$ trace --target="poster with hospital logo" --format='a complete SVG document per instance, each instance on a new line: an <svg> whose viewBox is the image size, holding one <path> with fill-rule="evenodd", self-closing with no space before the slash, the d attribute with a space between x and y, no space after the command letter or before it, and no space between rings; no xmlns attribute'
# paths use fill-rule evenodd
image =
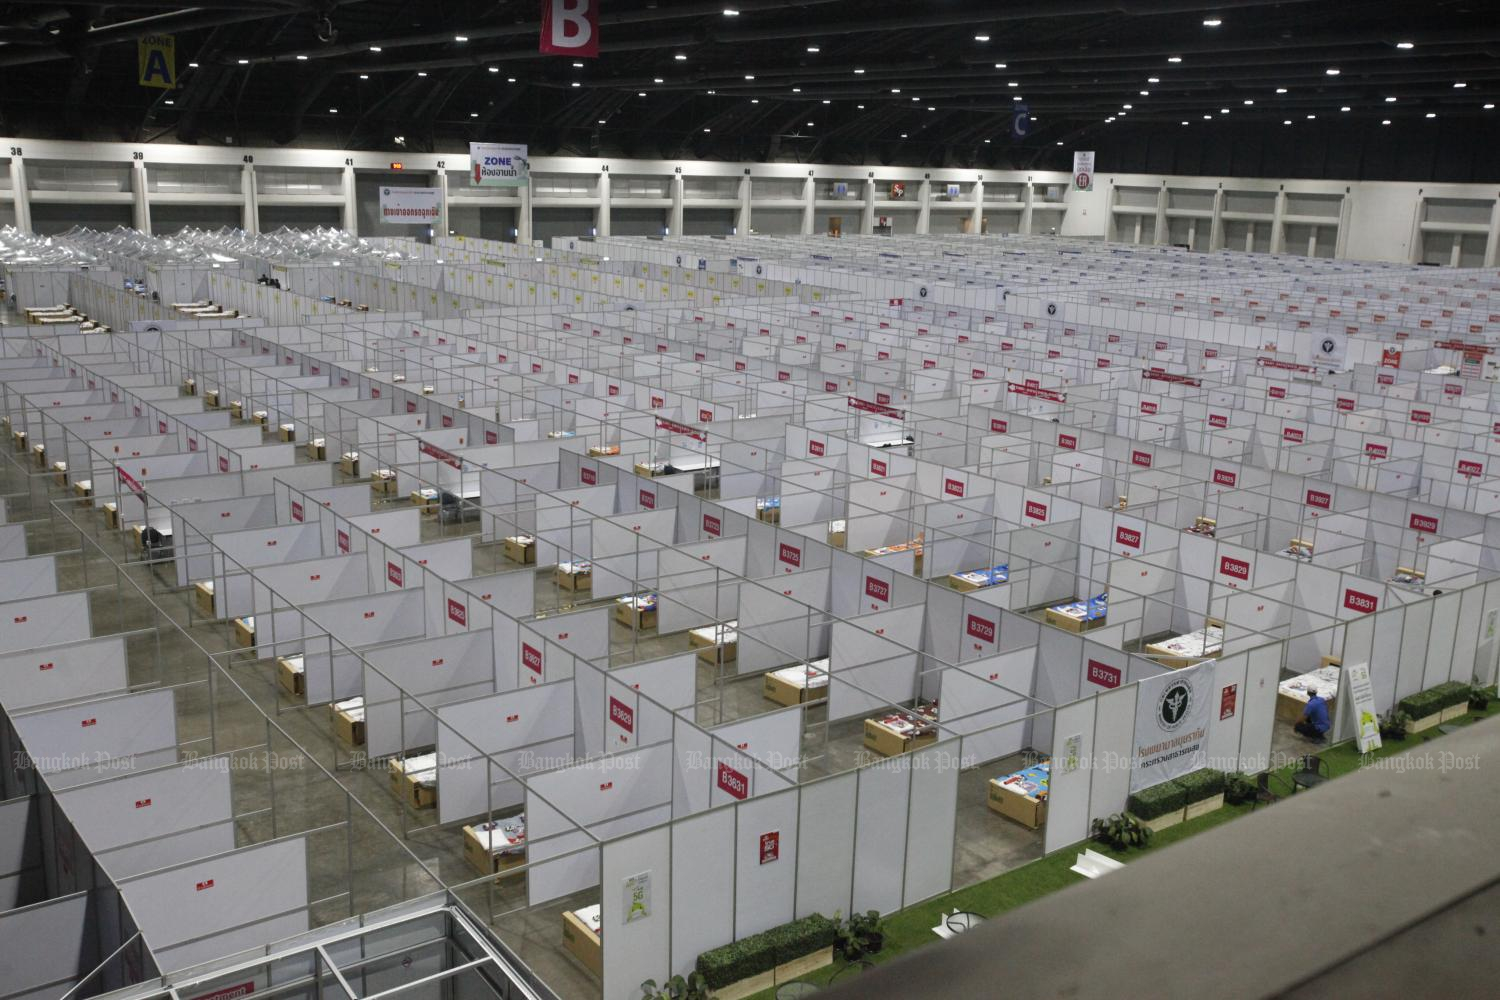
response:
<svg viewBox="0 0 1500 1000"><path fill-rule="evenodd" d="M1171 780L1206 766L1206 745L1213 716L1211 710L1218 708L1218 693L1215 689L1213 663L1207 662L1141 681L1138 686L1136 727L1131 766L1130 791L1135 792Z"/></svg>

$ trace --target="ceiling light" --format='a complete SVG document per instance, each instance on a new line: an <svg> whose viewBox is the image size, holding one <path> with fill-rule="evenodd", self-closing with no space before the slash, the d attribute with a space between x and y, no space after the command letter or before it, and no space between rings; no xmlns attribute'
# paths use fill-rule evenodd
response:
<svg viewBox="0 0 1500 1000"><path fill-rule="evenodd" d="M469 116L469 117L474 118L478 118L479 114L476 112L471 112Z"/></svg>
<svg viewBox="0 0 1500 1000"><path fill-rule="evenodd" d="M1123 117L1127 116L1128 112L1122 111L1117 113L1118 118L1119 117Z"/></svg>
<svg viewBox="0 0 1500 1000"><path fill-rule="evenodd" d="M200 63L194 62L190 62L187 67L195 69L199 67ZM298 58L306 58L304 55Z"/></svg>
<svg viewBox="0 0 1500 1000"><path fill-rule="evenodd" d="M994 64L994 69L1004 69L1009 68L1007 64L1003 62L998 62Z"/></svg>
<svg viewBox="0 0 1500 1000"><path fill-rule="evenodd" d="M1128 103L1121 105L1126 110L1133 110L1133 105Z"/></svg>
<svg viewBox="0 0 1500 1000"><path fill-rule="evenodd" d="M581 82L577 81L573 81L570 87L577 88L581 87Z"/></svg>
<svg viewBox="0 0 1500 1000"><path fill-rule="evenodd" d="M756 79L755 75L751 74L746 74L743 78L747 81L752 81Z"/></svg>
<svg viewBox="0 0 1500 1000"><path fill-rule="evenodd" d="M1139 91L1140 96L1149 96L1150 92L1146 90L1141 90L1143 91Z"/></svg>
<svg viewBox="0 0 1500 1000"><path fill-rule="evenodd" d="M1414 43L1407 41L1398 41L1395 46L1397 49L1404 50L1410 50L1414 48Z"/></svg>
<svg viewBox="0 0 1500 1000"><path fill-rule="evenodd" d="M1491 103L1487 103L1483 105L1483 110L1492 110L1495 108L1495 104Z"/></svg>
<svg viewBox="0 0 1500 1000"><path fill-rule="evenodd" d="M359 79L364 80L368 80L369 78L368 74L359 74Z"/></svg>
<svg viewBox="0 0 1500 1000"><path fill-rule="evenodd" d="M1251 106L1255 103L1253 99L1247 99L1242 102L1244 106Z"/></svg>
<svg viewBox="0 0 1500 1000"><path fill-rule="evenodd" d="M866 106L864 104L860 104L856 106L858 110L864 110Z"/></svg>
<svg viewBox="0 0 1500 1000"><path fill-rule="evenodd" d="M429 74L425 71L418 71L417 76L425 78Z"/></svg>
<svg viewBox="0 0 1500 1000"><path fill-rule="evenodd" d="M581 61L572 63L573 68L584 68L584 65Z"/></svg>
<svg viewBox="0 0 1500 1000"><path fill-rule="evenodd" d="M637 96L643 98L647 96L646 92L642 91L643 92L638 92Z"/></svg>
<svg viewBox="0 0 1500 1000"><path fill-rule="evenodd" d="M908 134L906 133L900 133L900 138L904 139L908 138Z"/></svg>
<svg viewBox="0 0 1500 1000"><path fill-rule="evenodd" d="M674 60L679 61L686 61L687 59L686 54L680 53L676 53L674 56Z"/></svg>
<svg viewBox="0 0 1500 1000"><path fill-rule="evenodd" d="M1013 97L1013 102L1019 102L1023 100L1023 98L1020 94Z"/></svg>
<svg viewBox="0 0 1500 1000"><path fill-rule="evenodd" d="M163 101L165 105L174 105L175 101L171 99L167 99Z"/></svg>
<svg viewBox="0 0 1500 1000"><path fill-rule="evenodd" d="M1018 81L1009 81L1007 84L1008 87L1018 87L1019 85Z"/></svg>
<svg viewBox="0 0 1500 1000"><path fill-rule="evenodd" d="M810 121L806 123L807 127L814 127L815 123Z"/></svg>
<svg viewBox="0 0 1500 1000"><path fill-rule="evenodd" d="M1385 103L1394 103L1397 101L1397 97L1393 96L1388 96L1384 98Z"/></svg>
<svg viewBox="0 0 1500 1000"><path fill-rule="evenodd" d="M250 60L241 58L236 61L240 65L248 65Z"/></svg>
<svg viewBox="0 0 1500 1000"><path fill-rule="evenodd" d="M933 112L937 109L933 106L928 106L927 109L928 112Z"/></svg>
<svg viewBox="0 0 1500 1000"><path fill-rule="evenodd" d="M859 75L863 75L866 71L862 68L855 68L853 71L854 74Z"/></svg>
<svg viewBox="0 0 1500 1000"><path fill-rule="evenodd" d="M982 43L986 43L990 41L990 36L986 34L974 35L974 41Z"/></svg>
<svg viewBox="0 0 1500 1000"><path fill-rule="evenodd" d="M705 133L709 133L711 132L711 128L705 127L701 130Z"/></svg>
<svg viewBox="0 0 1500 1000"><path fill-rule="evenodd" d="M1227 114L1231 113L1229 108L1221 108L1219 112L1221 114Z"/></svg>
<svg viewBox="0 0 1500 1000"><path fill-rule="evenodd" d="M653 79L654 84L663 84L665 79L658 77Z"/></svg>
<svg viewBox="0 0 1500 1000"><path fill-rule="evenodd" d="M889 93L896 94L900 94L901 90L898 88L892 88Z"/></svg>
<svg viewBox="0 0 1500 1000"><path fill-rule="evenodd" d="M1113 123L1116 119L1112 116L1105 119L1105 123Z"/></svg>
<svg viewBox="0 0 1500 1000"><path fill-rule="evenodd" d="M799 87L794 87L790 89L792 93L801 93L802 89Z"/></svg>
<svg viewBox="0 0 1500 1000"><path fill-rule="evenodd" d="M1181 56L1172 56L1168 58L1167 62L1174 64L1178 64L1182 62Z"/></svg>
<svg viewBox="0 0 1500 1000"><path fill-rule="evenodd" d="M758 104L759 102L760 104L759 99L751 99L750 103L754 104Z"/></svg>
<svg viewBox="0 0 1500 1000"><path fill-rule="evenodd" d="M327 113L333 114L337 114L339 109L335 108L329 108Z"/></svg>
<svg viewBox="0 0 1500 1000"><path fill-rule="evenodd" d="M1341 106L1340 111L1346 113L1351 111L1351 106Z"/></svg>
<svg viewBox="0 0 1500 1000"><path fill-rule="evenodd" d="M454 41L457 43L464 43L470 40L467 36L459 34L454 36Z"/></svg>
<svg viewBox="0 0 1500 1000"><path fill-rule="evenodd" d="M828 99L824 99L821 104L827 105L831 105L832 101Z"/></svg>
<svg viewBox="0 0 1500 1000"><path fill-rule="evenodd" d="M738 9L726 8L723 11L723 16L730 17L739 16L740 12Z"/></svg>
<svg viewBox="0 0 1500 1000"><path fill-rule="evenodd" d="M1325 75L1332 77L1340 75L1340 70L1337 68L1329 68L1325 70Z"/></svg>
<svg viewBox="0 0 1500 1000"><path fill-rule="evenodd" d="M1381 126L1388 126L1392 124L1392 122L1389 118L1381 121Z"/></svg>
<svg viewBox="0 0 1500 1000"><path fill-rule="evenodd" d="M517 82L517 78L513 77L508 77L507 80L508 83L513 84ZM420 75L425 75L424 73Z"/></svg>
<svg viewBox="0 0 1500 1000"><path fill-rule="evenodd" d="M920 97L916 96L914 96L909 99L913 102L920 102Z"/></svg>
<svg viewBox="0 0 1500 1000"><path fill-rule="evenodd" d="M1061 141L1057 141L1054 145L1061 146L1065 144ZM986 140L987 143L990 140Z"/></svg>
<svg viewBox="0 0 1500 1000"><path fill-rule="evenodd" d="M489 72L498 74L499 70L498 66L492 66L487 68Z"/></svg>
<svg viewBox="0 0 1500 1000"><path fill-rule="evenodd" d="M1306 116L1307 120L1314 120L1316 119L1316 115L1310 114Z"/></svg>
<svg viewBox="0 0 1500 1000"><path fill-rule="evenodd" d="M1185 120L1180 123L1183 126L1187 126L1191 123L1190 122Z"/></svg>
<svg viewBox="0 0 1500 1000"><path fill-rule="evenodd" d="M1462 89L1467 87L1467 82L1455 82L1453 85L1454 89Z"/></svg>
<svg viewBox="0 0 1500 1000"><path fill-rule="evenodd" d="M1149 77L1147 82L1150 84L1156 84L1160 82L1160 79L1156 77Z"/></svg>
<svg viewBox="0 0 1500 1000"><path fill-rule="evenodd" d="M705 92L709 96L715 96L717 91L711 89Z"/></svg>
<svg viewBox="0 0 1500 1000"><path fill-rule="evenodd" d="M1433 112L1429 112L1424 116L1428 119L1434 119L1438 116Z"/></svg>
<svg viewBox="0 0 1500 1000"><path fill-rule="evenodd" d="M309 57L305 54L300 54L295 57L297 61L307 61ZM196 68L198 64L194 63L189 64L190 68Z"/></svg>
<svg viewBox="0 0 1500 1000"><path fill-rule="evenodd" d="M602 125L606 124L606 119L598 119L596 124Z"/></svg>
<svg viewBox="0 0 1500 1000"><path fill-rule="evenodd" d="M1288 92L1287 88L1281 87L1276 89L1275 93L1280 94L1285 94Z"/></svg>
<svg viewBox="0 0 1500 1000"><path fill-rule="evenodd" d="M1212 116L1208 114L1206 114L1202 116L1204 121L1205 120L1212 120Z"/></svg>
<svg viewBox="0 0 1500 1000"><path fill-rule="evenodd" d="M983 140L984 144L990 144L992 140L987 138Z"/></svg>
<svg viewBox="0 0 1500 1000"><path fill-rule="evenodd" d="M816 54L820 52L820 47L815 45L806 47L807 52L812 54Z"/></svg>
<svg viewBox="0 0 1500 1000"><path fill-rule="evenodd" d="M370 46L369 51L373 53L378 53L382 52L382 48L379 46Z"/></svg>
<svg viewBox="0 0 1500 1000"><path fill-rule="evenodd" d="M1222 24L1222 20L1218 18L1209 18L1202 21L1203 26L1212 28L1220 26Z"/></svg>
<svg viewBox="0 0 1500 1000"><path fill-rule="evenodd" d="M1293 123L1292 122L1291 120L1284 120L1283 123L1284 126L1289 126Z"/></svg>

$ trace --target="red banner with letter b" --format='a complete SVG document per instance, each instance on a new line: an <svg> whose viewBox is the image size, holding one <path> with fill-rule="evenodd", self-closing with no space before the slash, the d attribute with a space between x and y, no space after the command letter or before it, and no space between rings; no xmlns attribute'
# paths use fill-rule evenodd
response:
<svg viewBox="0 0 1500 1000"><path fill-rule="evenodd" d="M544 54L595 58L599 56L598 0L543 0L540 40L540 52Z"/></svg>

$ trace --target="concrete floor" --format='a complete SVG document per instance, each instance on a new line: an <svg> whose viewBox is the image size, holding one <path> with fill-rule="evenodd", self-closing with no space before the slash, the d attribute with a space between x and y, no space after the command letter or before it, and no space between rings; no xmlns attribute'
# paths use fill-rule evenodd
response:
<svg viewBox="0 0 1500 1000"><path fill-rule="evenodd" d="M59 553L59 589L95 588L91 612L94 635L129 631L130 681L134 688L174 688L182 758L227 753L234 759L234 805L241 846L299 833L307 835L313 920L318 926L451 887L561 997L597 997L598 980L561 947L561 913L598 901L597 889L529 910L524 877L485 880L464 861L460 826L436 827L434 811L415 811L390 791L386 762L370 760L335 736L325 707L306 707L277 684L274 662L234 648L231 624L205 620L195 611L192 588L176 588L174 567L144 563L128 532L108 530L100 511L78 505L46 476L7 454L0 458L0 490L8 495L10 521L27 521L31 553ZM1023 766L1019 756L960 774L954 885L960 888L1040 857L1042 837L986 808L987 780ZM859 719L827 723L825 704L814 704L804 713L804 779L845 771L868 760ZM763 697L758 673L744 678L699 659L696 720L710 726L781 708ZM532 572L538 611L609 603L557 588L552 570L508 564L498 544L475 541L474 573ZM611 619L611 666L691 649L685 633L638 632ZM480 534L479 521L448 525L424 516L422 541ZM376 507L404 507L405 496L382 500Z"/></svg>

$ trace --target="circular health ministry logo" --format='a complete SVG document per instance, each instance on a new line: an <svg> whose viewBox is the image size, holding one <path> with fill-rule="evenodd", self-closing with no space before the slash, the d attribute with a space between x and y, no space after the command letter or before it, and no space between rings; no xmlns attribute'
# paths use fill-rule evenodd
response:
<svg viewBox="0 0 1500 1000"><path fill-rule="evenodd" d="M1162 694L1157 709L1159 723L1162 729L1168 731L1175 730L1186 718L1193 699L1193 689L1191 683L1186 680L1179 680L1168 685Z"/></svg>

